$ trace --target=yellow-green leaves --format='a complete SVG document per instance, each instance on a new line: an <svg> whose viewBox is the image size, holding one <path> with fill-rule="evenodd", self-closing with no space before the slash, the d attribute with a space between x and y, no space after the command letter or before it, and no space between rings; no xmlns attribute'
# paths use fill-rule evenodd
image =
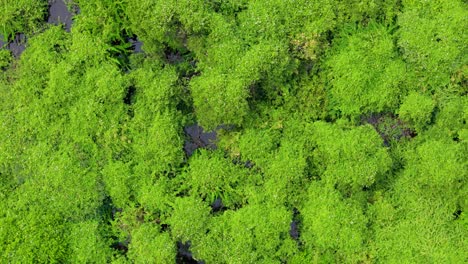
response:
<svg viewBox="0 0 468 264"><path fill-rule="evenodd" d="M420 94L416 92L411 92L403 101L400 107L399 112L400 117L405 121L409 122L416 130L418 133L422 132L425 127L430 123L432 114L435 104L431 97Z"/></svg>
<svg viewBox="0 0 468 264"><path fill-rule="evenodd" d="M222 152L218 151L211 153L205 150L201 150L198 155L193 156L190 160L190 167L185 179L186 183L184 184L190 193L195 196L199 196L209 203L213 203L215 199L220 198L225 206L230 207L242 204L243 193L243 187L247 181L247 172L240 167L235 165L229 160L225 158Z"/></svg>
<svg viewBox="0 0 468 264"><path fill-rule="evenodd" d="M160 52L162 48L162 43L167 40L167 35L175 30L172 24L174 17L175 7L173 1L160 1L146 0L141 2L133 1L129 1L127 10L126 11L130 24L131 29L144 43L144 48L145 52L154 53Z"/></svg>
<svg viewBox="0 0 468 264"><path fill-rule="evenodd" d="M11 63L12 59L12 53L7 50L1 49L0 52L0 71L6 70L10 63Z"/></svg>
<svg viewBox="0 0 468 264"><path fill-rule="evenodd" d="M38 30L47 12L47 1L37 0L3 0L0 7L0 35L4 36L6 40L11 40L16 33L31 33Z"/></svg>
<svg viewBox="0 0 468 264"><path fill-rule="evenodd" d="M302 236L307 248L317 248L321 254L328 254L332 253L334 257L333 261L339 262L354 263L365 260L365 242L367 238L366 227L367 223L367 219L363 212L363 208L354 200L345 198L336 190L332 186L316 182L310 185L308 195L308 199L300 213L303 215L303 232Z"/></svg>
<svg viewBox="0 0 468 264"><path fill-rule="evenodd" d="M406 72L404 62L397 57L392 37L387 28L377 24L371 24L365 28L350 28L341 38L336 46L335 50L331 56L327 61L327 65L332 70L328 73L330 86L330 100L333 110L339 110L341 114L347 117L356 118L363 114L373 112L392 111L397 107L400 95L405 92L406 88L404 82L408 73Z"/></svg>
<svg viewBox="0 0 468 264"><path fill-rule="evenodd" d="M173 211L171 216L168 221L171 227L172 238L177 241L178 240L184 242L192 240L197 240L204 236L208 227L207 225L209 218L210 208L199 199L201 198L193 197L184 197L182 198L178 197L173 202Z"/></svg>
<svg viewBox="0 0 468 264"><path fill-rule="evenodd" d="M202 237L193 241L193 248L196 258L211 263L217 262L234 263L279 263L286 260L296 252L295 242L288 235L291 216L284 206L269 206L265 204L250 204L236 211L230 211L220 216L211 218L207 226L209 232Z"/></svg>
<svg viewBox="0 0 468 264"><path fill-rule="evenodd" d="M133 149L136 158L137 156L140 162L137 165L139 172L146 174L149 173L148 177L151 175L170 171L173 168L177 167L183 161L182 141L180 135L179 129L176 122L175 117L168 113L157 114L153 116L155 117L147 121L151 124L141 130L136 130L143 124L136 124L132 131Z"/></svg>
<svg viewBox="0 0 468 264"><path fill-rule="evenodd" d="M146 223L133 230L132 234L132 242L130 243L128 255L135 263L158 263L156 264L174 263L176 254L175 244L171 240L167 233L161 233L157 225Z"/></svg>
<svg viewBox="0 0 468 264"><path fill-rule="evenodd" d="M375 206L376 210L375 242L376 257L384 262L410 262L414 263L437 262L449 262L453 263L462 262L468 257L464 249L467 245L465 238L468 233L461 214L466 211L467 207L466 199L468 192L466 181L467 177L467 156L466 145L447 140L428 140L406 154L407 161L404 172L395 181L392 188L383 199L379 199Z"/></svg>
<svg viewBox="0 0 468 264"><path fill-rule="evenodd" d="M71 251L69 253L69 257L67 260L71 262L82 263L87 262L104 263L109 261L112 256L112 250L107 245L108 241L102 236L101 227L99 221L93 220L85 221L71 224L69 228L69 238Z"/></svg>
<svg viewBox="0 0 468 264"><path fill-rule="evenodd" d="M409 156L409 164L411 168L405 171L414 177L414 182L416 182L427 188L434 188L434 191L440 191L448 189L455 191L461 187L461 184L465 182L468 175L468 157L466 153L466 146L462 144L457 144L456 142L433 140L424 143L417 147L416 152Z"/></svg>
<svg viewBox="0 0 468 264"><path fill-rule="evenodd" d="M78 5L70 33L59 26L41 26L47 18L46 8L53 0L0 0L0 32L8 39L18 32L26 33L26 49L18 59L10 43L2 44L0 63L0 263L172 263L177 262L238 263L463 263L467 259L467 209L468 133L466 0L369 0L66 0L67 5ZM216 133L216 142L209 142Z"/></svg>
<svg viewBox="0 0 468 264"><path fill-rule="evenodd" d="M459 0L452 0L444 1L440 0L423 2L411 0L403 1L404 11L398 18L399 32L398 46L402 49L405 58L415 69L418 74L418 86L431 89L439 89L448 84L451 75L462 65L468 62L466 43L468 38L466 18L468 14L466 4Z"/></svg>
<svg viewBox="0 0 468 264"><path fill-rule="evenodd" d="M148 61L141 68L132 73L132 78L135 82L134 103L128 107L133 111L133 116L129 125L130 137L126 140L131 140L134 153L140 162L136 165L138 173L157 173L167 172L179 165L183 159L181 128L178 120L179 116L176 110L176 106L179 100L179 87L175 84L177 77L172 68L162 69L158 63L152 63Z"/></svg>
<svg viewBox="0 0 468 264"><path fill-rule="evenodd" d="M382 140L371 126L367 125L345 130L338 127L321 122L316 122L313 126L313 136L317 146L313 154L313 161L315 165L322 172L321 176L323 181L332 185L336 185L338 189L347 192L357 191L364 187L369 187L374 183L377 177L382 175L387 172L391 164L390 158L386 150L382 144Z"/></svg>

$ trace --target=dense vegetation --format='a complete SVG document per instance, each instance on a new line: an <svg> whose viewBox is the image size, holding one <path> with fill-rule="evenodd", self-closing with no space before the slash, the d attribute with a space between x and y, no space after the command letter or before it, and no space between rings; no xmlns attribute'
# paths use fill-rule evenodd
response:
<svg viewBox="0 0 468 264"><path fill-rule="evenodd" d="M5 42L24 32L28 38L25 52L17 59L5 47L0 52L0 263L169 263L198 260L207 263L465 263L468 259L468 82L468 2L461 0L254 0L68 0L70 10L77 10L70 33L61 26L47 24L48 0L3 0L0 9L0 28ZM200 136L187 135L186 127L199 123L206 131L216 130L218 139L209 145ZM135 52L130 40L143 42L142 52ZM198 148L194 153L184 152L188 143Z"/></svg>

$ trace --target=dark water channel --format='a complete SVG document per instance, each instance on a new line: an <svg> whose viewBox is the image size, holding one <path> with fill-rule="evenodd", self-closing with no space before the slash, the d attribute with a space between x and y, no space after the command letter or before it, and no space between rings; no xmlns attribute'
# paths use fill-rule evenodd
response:
<svg viewBox="0 0 468 264"><path fill-rule="evenodd" d="M55 0L50 4L49 9L49 14L47 22L49 24L57 25L62 24L64 25L64 29L69 33L72 25L72 21L73 15L68 9L67 6L64 2L63 0ZM75 11L78 12L78 10Z"/></svg>
<svg viewBox="0 0 468 264"><path fill-rule="evenodd" d="M236 128L234 125L224 124L218 126L212 131L204 131L203 127L202 127L197 124L187 126L183 128L186 135L186 139L184 145L184 150L188 158L199 148L214 150L218 148L216 144L217 140L217 131L223 130L227 131L231 131Z"/></svg>
<svg viewBox="0 0 468 264"><path fill-rule="evenodd" d="M376 131L381 137L383 140L383 146L389 147L392 141L398 141L405 138L409 139L416 137L416 132L411 129L408 124L399 119L399 117L394 115L390 113L375 113L367 116L363 116L361 119L361 124L369 124L373 126Z"/></svg>
<svg viewBox="0 0 468 264"><path fill-rule="evenodd" d="M176 263L179 264L204 264L204 261L198 261L194 259L191 251L190 250L191 242L189 241L185 242L187 243L182 243L181 241L177 242L177 250Z"/></svg>
<svg viewBox="0 0 468 264"><path fill-rule="evenodd" d="M129 43L132 45L131 48L134 54L135 53L139 53L143 52L142 48L143 44L136 36L132 36L134 37L128 38Z"/></svg>
<svg viewBox="0 0 468 264"><path fill-rule="evenodd" d="M199 148L211 149L212 151L218 147L216 145L217 135L215 131L211 131L205 132L202 127L197 124L193 124L195 125L186 126L184 129L187 138L184 144L184 150L187 156L188 157L192 156L195 151Z"/></svg>
<svg viewBox="0 0 468 264"><path fill-rule="evenodd" d="M69 32L71 28L73 15L68 9L64 1L62 0L54 0L49 6L47 23L55 25L63 24L66 31ZM27 43L27 39L26 35L22 33L15 34L14 40L7 41L0 35L0 48L8 49L12 53L15 58L18 58L23 52L26 48ZM78 7L75 7L74 13L79 13Z"/></svg>
<svg viewBox="0 0 468 264"><path fill-rule="evenodd" d="M23 34L16 34L14 39L13 40L8 42L4 41L3 36L1 36L0 45L0 47L8 50L12 53L15 58L18 58L26 48L26 43L27 39L25 35Z"/></svg>

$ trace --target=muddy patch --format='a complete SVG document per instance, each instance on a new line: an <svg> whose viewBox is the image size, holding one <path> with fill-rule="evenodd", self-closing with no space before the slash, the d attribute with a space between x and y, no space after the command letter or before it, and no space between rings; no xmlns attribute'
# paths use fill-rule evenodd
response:
<svg viewBox="0 0 468 264"><path fill-rule="evenodd" d="M49 15L47 21L47 23L55 25L63 24L66 31L69 33L72 25L72 20L73 14L68 10L66 5L63 0L54 0L50 2L49 9ZM19 33L12 39L14 40L7 41L0 35L0 47L11 51L15 58L19 58L26 48L27 38L25 34ZM74 13L79 13L78 7L75 7Z"/></svg>
<svg viewBox="0 0 468 264"><path fill-rule="evenodd" d="M299 226L298 228L299 223L296 221L292 221L290 224L290 228L289 233L292 239L297 240L295 241L299 240Z"/></svg>
<svg viewBox="0 0 468 264"><path fill-rule="evenodd" d="M195 151L200 148L208 149L213 150L217 149L217 133L221 130L227 131L231 131L235 129L235 125L223 124L218 126L212 131L205 132L203 128L197 124L193 124L185 127L184 130L186 137L184 144L184 151L187 156L188 157L192 156ZM254 166L249 162L247 162L246 166Z"/></svg>
<svg viewBox="0 0 468 264"><path fill-rule="evenodd" d="M217 198L211 205L211 206L212 213L222 212L226 210L227 209L224 205L221 198Z"/></svg>
<svg viewBox="0 0 468 264"><path fill-rule="evenodd" d="M402 121L396 116L390 113L379 113L375 114L372 114L365 117L361 118L361 124L369 124L373 126L375 130L379 133L384 142L384 146L390 146L391 142L397 141L401 140L405 138L412 138L416 136L416 133L409 126L409 125Z"/></svg>
<svg viewBox="0 0 468 264"><path fill-rule="evenodd" d="M116 242L111 245L111 248L119 252L124 255L127 254L128 250L128 241L123 241L125 242Z"/></svg>
<svg viewBox="0 0 468 264"><path fill-rule="evenodd" d="M131 46L130 50L131 49L133 53L141 53L143 52L142 48L143 44L143 42L139 40L137 36L132 36L134 37L128 38L128 42L132 45Z"/></svg>
<svg viewBox="0 0 468 264"><path fill-rule="evenodd" d="M63 0L54 0L50 3L49 8L49 16L47 22L47 23L55 25L63 24L66 31L69 32L71 28L72 24L73 13L78 13L79 13L78 7L74 7L74 12L70 12L67 7Z"/></svg>
<svg viewBox="0 0 468 264"><path fill-rule="evenodd" d="M27 40L26 36L23 34L16 34L14 39L12 41L8 42L3 41L3 38L0 42L1 47L8 50L12 53L15 58L19 58L26 48L26 44Z"/></svg>
<svg viewBox="0 0 468 264"><path fill-rule="evenodd" d="M129 105L130 105L134 104L135 100L136 88L133 86L129 86L126 91L125 95L123 99L124 104Z"/></svg>
<svg viewBox="0 0 468 264"><path fill-rule="evenodd" d="M194 124L195 125L188 126L183 129L186 135L186 140L184 144L184 150L187 156L188 157L192 156L195 151L200 148L209 149L213 150L217 148L216 144L217 136L216 132L214 131L205 132L201 126Z"/></svg>
<svg viewBox="0 0 468 264"><path fill-rule="evenodd" d="M251 169L255 166L255 163L253 161L249 160L244 161L240 159L240 157L236 159L234 159L232 160L233 164L244 167L244 168Z"/></svg>
<svg viewBox="0 0 468 264"><path fill-rule="evenodd" d="M299 209L294 208L293 211L293 218L290 224L290 228L289 233L290 237L296 241L296 242L300 243L300 212L297 210Z"/></svg>
<svg viewBox="0 0 468 264"><path fill-rule="evenodd" d="M457 209L453 214L454 220L456 220L460 219L460 217L463 212L461 209Z"/></svg>
<svg viewBox="0 0 468 264"><path fill-rule="evenodd" d="M194 259L191 251L190 250L191 243L192 242L188 241L186 243L179 242L181 241L177 242L177 250L176 263L179 264L204 264L204 262L202 261L198 261Z"/></svg>
<svg viewBox="0 0 468 264"><path fill-rule="evenodd" d="M176 64L181 63L185 61L184 56L185 54L178 50L174 50L169 48L167 48L164 53L166 63L172 64Z"/></svg>

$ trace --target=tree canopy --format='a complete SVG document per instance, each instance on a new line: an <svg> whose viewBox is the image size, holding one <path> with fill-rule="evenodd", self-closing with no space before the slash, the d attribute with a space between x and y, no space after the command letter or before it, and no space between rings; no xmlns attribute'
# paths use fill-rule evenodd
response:
<svg viewBox="0 0 468 264"><path fill-rule="evenodd" d="M0 263L465 263L468 258L468 183L468 35L468 4L462 0L367 0L361 1L251 0L2 0L0 10ZM59 16L50 10L57 1L67 7ZM67 24L63 17L72 17L72 24Z"/></svg>

